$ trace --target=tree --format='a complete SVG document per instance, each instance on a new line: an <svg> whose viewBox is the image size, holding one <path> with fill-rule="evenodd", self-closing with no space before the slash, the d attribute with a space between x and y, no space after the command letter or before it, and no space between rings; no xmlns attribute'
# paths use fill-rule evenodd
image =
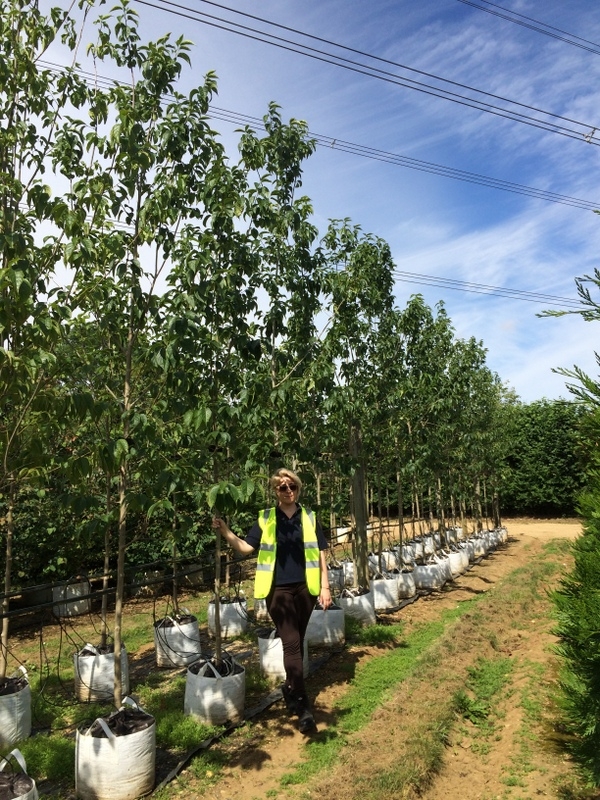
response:
<svg viewBox="0 0 600 800"><path fill-rule="evenodd" d="M0 25L3 90L0 99L0 428L0 491L6 503L5 528L6 541L2 641L0 652L0 678L5 674L8 636L8 607L10 591L15 507L20 483L41 476L48 456L44 444L57 417L53 410L56 386L54 378L55 350L65 324L77 305L69 290L53 296L50 286L54 271L62 256L62 237L67 234L73 222L61 195L52 198L50 189L44 182L44 174L51 162L57 140L70 138L76 128L67 115L68 108L78 108L87 98L87 88L71 68L59 75L39 66L39 61L50 44L59 36L74 50L78 32L65 11L54 9L45 18L36 4L23 0L11 0L3 4ZM37 232L44 223L59 233L41 242ZM69 177L60 164L58 176Z"/></svg>
<svg viewBox="0 0 600 800"><path fill-rule="evenodd" d="M378 329L385 317L392 312L392 270L393 264L389 247L382 239L363 234L359 226L352 226L346 221L331 223L324 240L329 265L328 290L330 296L332 320L321 355L334 370L335 389L327 403L327 412L342 421L341 432L347 437L344 451L338 446L338 453L344 452L351 469L352 499L356 529L356 547L357 579L361 586L368 586L368 549L367 530L368 516L366 492L367 455L363 446L364 430L369 427L372 407L369 401L370 387L382 378L377 375L373 357Z"/></svg>
<svg viewBox="0 0 600 800"><path fill-rule="evenodd" d="M572 737L569 742L569 748L589 784L596 787L600 784L600 685L598 677L600 673L600 653L598 632L600 628L600 596L598 578L600 574L600 485L598 480L600 463L600 382L576 366L571 369L560 368L555 370L571 380L567 385L581 409L580 431L587 462L585 472L586 486L579 498L578 508L584 520L584 534L573 544L574 568L562 580L559 590L553 593L557 617L556 633L559 638L558 651L563 658L562 697L566 726ZM544 312L544 316L560 316L566 313L578 313L586 322L600 321L600 303L593 294L600 288L600 271L595 270L593 274L575 279L582 306L577 312ZM600 358L596 352L596 361L600 366Z"/></svg>

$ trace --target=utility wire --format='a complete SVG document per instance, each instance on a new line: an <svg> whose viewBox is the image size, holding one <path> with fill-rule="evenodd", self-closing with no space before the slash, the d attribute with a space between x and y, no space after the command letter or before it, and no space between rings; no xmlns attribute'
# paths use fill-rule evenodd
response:
<svg viewBox="0 0 600 800"><path fill-rule="evenodd" d="M595 54L600 55L600 45L540 21L490 2L487 0L480 0L480 2L485 3L489 8L479 5L471 0L457 0L464 4L519 25L580 48ZM501 11L496 11L492 9L498 9Z"/></svg>
<svg viewBox="0 0 600 800"><path fill-rule="evenodd" d="M599 203L495 178L397 154L310 131L308 135L316 141L320 146L398 166L404 167L466 182L472 183L548 201L594 211L600 207ZM255 129L262 126L262 119L224 109L214 106L210 106L210 117L234 124L243 124Z"/></svg>
<svg viewBox="0 0 600 800"><path fill-rule="evenodd" d="M492 187L520 193L547 200L594 210L600 205L587 201L495 179L401 156L316 134L308 134L330 148L344 149L343 145L348 145L346 152L370 158L378 158L377 154L387 157L382 159L400 166L434 172L445 177L451 177L461 180L480 179L471 181ZM472 293L578 309L580 305L576 299L476 283L395 269L391 272L400 282L430 286ZM209 116L234 124L240 124L255 128L262 127L262 119L211 106ZM119 82L99 75L77 70L85 79L93 80L99 85L109 88ZM41 65L57 71L66 69L50 62L40 62Z"/></svg>
<svg viewBox="0 0 600 800"><path fill-rule="evenodd" d="M391 273L401 282L427 285L472 293L490 295L505 298L570 308L578 309L582 306L577 299L527 291L463 281L419 273L415 273L394 269Z"/></svg>
<svg viewBox="0 0 600 800"><path fill-rule="evenodd" d="M595 211L600 208L600 201L592 201L574 197L509 181L405 156L330 136L309 131L307 135L323 148L332 149L376 161L499 190L591 211ZM263 119L211 105L208 117L231 124L247 126L256 131L263 126ZM87 81L108 90L117 81L79 69L78 73ZM66 69L51 62L45 61L40 64L54 71L60 71Z"/></svg>
<svg viewBox="0 0 600 800"><path fill-rule="evenodd" d="M598 126L578 121L499 96L419 70L318 37L206 0L201 1L236 14L241 14L277 28L293 32L297 35L321 42L348 52L358 53L376 61L392 65L416 74L429 77L441 83L473 92L483 98L489 98L508 103L513 106L535 112L550 118L546 120L528 115L516 110L494 105L486 100L468 96L340 56L223 18L201 12L168 0L153 3L148 0L136 0L141 4L254 40L264 43L357 73L433 96L540 129L600 146L600 138L594 135ZM558 120L576 127L568 127L551 120Z"/></svg>

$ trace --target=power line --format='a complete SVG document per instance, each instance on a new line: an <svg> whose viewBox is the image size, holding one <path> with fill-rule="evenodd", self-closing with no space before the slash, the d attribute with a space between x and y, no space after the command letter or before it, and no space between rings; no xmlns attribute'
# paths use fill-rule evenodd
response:
<svg viewBox="0 0 600 800"><path fill-rule="evenodd" d="M600 201L595 202L488 176L405 156L330 136L309 131L308 135L322 147L393 165L491 188L595 212L600 206ZM260 118L211 105L208 117L232 124L247 126L255 130L263 126L263 122ZM79 69L76 71L86 80L108 89L117 81ZM54 71L61 71L65 68L51 62L41 61L40 64Z"/></svg>
<svg viewBox="0 0 600 800"><path fill-rule="evenodd" d="M479 0L492 8L487 8L469 0L458 0L458 1L477 9L548 36L585 50L594 54L600 55L600 45L572 34L563 30L490 2L487 0ZM501 11L496 11L492 9L498 9Z"/></svg>
<svg viewBox="0 0 600 800"><path fill-rule="evenodd" d="M463 281L419 273L413 273L396 269L391 272L401 282L426 285L472 293L489 295L499 297L562 307L572 309L580 309L581 305L579 301L573 298L568 298L547 294L527 291Z"/></svg>
<svg viewBox="0 0 600 800"><path fill-rule="evenodd" d="M510 192L548 201L594 211L600 207L600 203L573 197L488 176L405 156L343 140L338 138L309 131L308 135L324 148L333 149L350 154L440 176ZM210 106L210 117L234 124L244 124L256 129L262 125L262 119Z"/></svg>
<svg viewBox="0 0 600 800"><path fill-rule="evenodd" d="M430 95L543 130L600 146L600 138L595 136L597 126L575 120L493 94L419 70L285 26L206 0L201 1L233 13L254 19L269 25L337 48L344 51L362 55L381 63L385 63L418 75L434 79L440 83L473 92L483 98L499 100L520 109L524 109L546 116L547 120L530 116L520 111L495 105L486 100L468 96L353 60L232 21L196 10L168 0L153 2L149 0L136 0L141 4L199 22L203 24L292 52L360 74ZM576 127L568 127L551 120L558 120Z"/></svg>
<svg viewBox="0 0 600 800"><path fill-rule="evenodd" d="M532 302L572 309L580 309L580 303L575 299L540 293L463 281L425 274L405 271L395 268L392 272L393 276L403 283L409 283L523 301ZM378 151L316 134L309 134L331 148L333 143L337 149L342 149L341 145L347 144L358 151L349 150L345 151L366 157L376 157L368 153L374 152L390 157L389 163L397 163L393 159L404 159L407 163L398 161L397 165L420 169L420 165L439 167L442 171L435 174L463 179L460 174L494 182L489 184L492 188L503 188L507 191L516 191L508 186L516 187L525 193L534 192L531 196L556 202L574 201L567 203L573 205L582 204L578 207L593 209L600 204L593 205L587 201L551 193L546 198L543 191L482 176L411 159L382 151ZM211 106L211 116L235 124L243 124L252 127L261 127L262 119ZM87 73L80 69L76 71L87 80L93 80L99 85L109 88L119 82L97 74ZM66 69L50 62L40 62L40 64L57 71ZM504 188L493 183L506 183ZM415 162L416 166L412 166L410 162Z"/></svg>

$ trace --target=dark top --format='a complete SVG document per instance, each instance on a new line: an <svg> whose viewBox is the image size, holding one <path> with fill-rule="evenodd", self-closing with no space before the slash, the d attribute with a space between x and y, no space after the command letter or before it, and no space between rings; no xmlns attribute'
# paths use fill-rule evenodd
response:
<svg viewBox="0 0 600 800"><path fill-rule="evenodd" d="M306 582L304 547L301 522L301 512L302 508L299 504L294 515L290 518L278 507L276 507L276 545L275 585ZM245 538L246 543L258 550L262 536L262 532L258 520L250 530ZM316 520L316 534L319 550L325 550L329 547L320 523Z"/></svg>

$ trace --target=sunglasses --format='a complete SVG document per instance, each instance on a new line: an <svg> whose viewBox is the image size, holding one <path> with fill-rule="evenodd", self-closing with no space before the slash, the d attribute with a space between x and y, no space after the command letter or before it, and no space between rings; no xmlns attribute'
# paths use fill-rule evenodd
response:
<svg viewBox="0 0 600 800"><path fill-rule="evenodd" d="M278 493L279 492L285 492L289 490L294 493L298 488L297 484L293 483L289 483L289 484L284 483L275 488Z"/></svg>

